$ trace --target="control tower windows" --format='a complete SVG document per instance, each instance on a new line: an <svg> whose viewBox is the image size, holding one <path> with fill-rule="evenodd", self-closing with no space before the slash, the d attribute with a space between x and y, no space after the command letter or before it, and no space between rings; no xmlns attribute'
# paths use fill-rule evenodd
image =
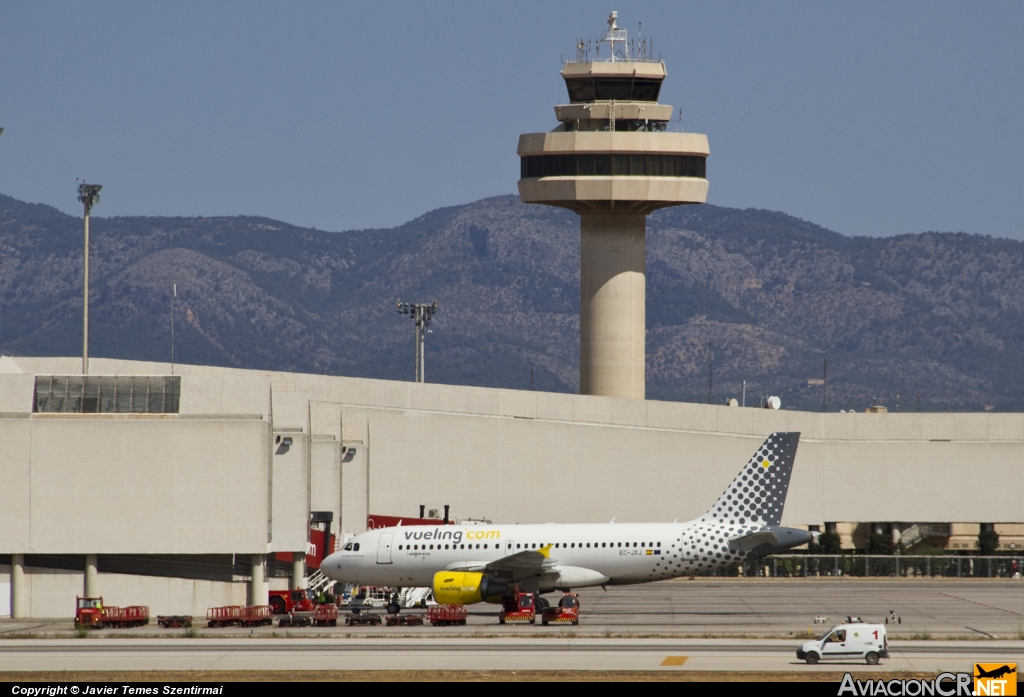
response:
<svg viewBox="0 0 1024 697"><path fill-rule="evenodd" d="M616 119L615 130L619 132L664 132L667 126L666 122L635 119ZM608 119L591 119L578 121L565 121L563 131L607 131L609 123Z"/></svg>
<svg viewBox="0 0 1024 697"><path fill-rule="evenodd" d="M661 79L638 78L615 78L573 77L565 80L571 102L590 102L600 100L639 101L657 102L661 84Z"/></svg>
<svg viewBox="0 0 1024 697"><path fill-rule="evenodd" d="M557 176L630 176L687 177L706 178L706 158L702 156L686 155L613 154L569 154L565 155L530 155L521 157L521 179Z"/></svg>

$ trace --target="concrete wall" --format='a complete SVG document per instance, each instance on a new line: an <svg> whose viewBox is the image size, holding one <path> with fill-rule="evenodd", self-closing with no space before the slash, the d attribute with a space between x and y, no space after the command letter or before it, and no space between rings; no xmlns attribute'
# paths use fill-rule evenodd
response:
<svg viewBox="0 0 1024 697"><path fill-rule="evenodd" d="M244 605L246 601L246 582L223 582L188 579L100 573L97 580L100 594L110 606L147 605L150 609L152 624L158 614L193 614L198 621L205 616L206 608L225 605ZM25 567L25 596L23 602L30 618L68 618L69 622L74 617L76 597L83 593L83 573L78 571ZM9 603L10 566L0 565L0 591L6 591L2 602Z"/></svg>
<svg viewBox="0 0 1024 697"><path fill-rule="evenodd" d="M518 521L688 518L703 512L770 431L797 430L803 434L784 519L791 524L820 524L825 521L1024 522L1024 509L1015 503L1024 498L1024 414L985 413L826 414L664 402L192 366L175 366L184 375L182 408L215 410L189 392L190 380L221 380L220 399L245 385L254 396L272 394L274 432L311 437L283 456L274 454L275 513L297 521L302 478L327 484L308 493L310 507L340 513L345 530L360 531L367 512L413 516L422 502L432 508L450 502L454 515ZM123 374L166 372L168 365L95 359L93 372ZM27 372L73 372L77 359L19 358L15 362ZM521 494L523 480L534 480L538 488L572 480L556 497ZM329 444L340 438L340 448L356 448L338 463ZM341 469L338 508L333 507L335 466ZM287 467L291 480L277 482ZM288 535L299 535L291 522Z"/></svg>
<svg viewBox="0 0 1024 697"><path fill-rule="evenodd" d="M0 443L4 443L2 467L6 484L0 488L0 548L4 552L59 554L96 553L184 553L193 554L259 552L266 551L266 455L267 423L260 421L204 419L154 418L132 415L61 416L35 415L30 419L0 419Z"/></svg>

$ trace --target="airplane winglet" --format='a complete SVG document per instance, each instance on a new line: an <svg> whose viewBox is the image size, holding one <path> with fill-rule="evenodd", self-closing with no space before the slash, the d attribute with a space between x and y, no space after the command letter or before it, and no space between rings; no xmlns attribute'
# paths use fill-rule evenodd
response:
<svg viewBox="0 0 1024 697"><path fill-rule="evenodd" d="M550 551L554 544L552 543L538 550L545 558L550 558Z"/></svg>

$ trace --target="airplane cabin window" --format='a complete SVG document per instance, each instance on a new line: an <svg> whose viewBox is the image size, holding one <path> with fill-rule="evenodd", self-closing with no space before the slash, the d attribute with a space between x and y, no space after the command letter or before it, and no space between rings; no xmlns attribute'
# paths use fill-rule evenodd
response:
<svg viewBox="0 0 1024 697"><path fill-rule="evenodd" d="M606 543L601 543L602 548L606 547Z"/></svg>
<svg viewBox="0 0 1024 697"><path fill-rule="evenodd" d="M575 543L571 543L571 545L569 545L573 548L575 548Z"/></svg>
<svg viewBox="0 0 1024 697"><path fill-rule="evenodd" d="M484 544L483 548L486 549L488 548L488 545L486 544Z"/></svg>
<svg viewBox="0 0 1024 697"><path fill-rule="evenodd" d="M590 543L586 543L586 547L589 548L590 548L591 544L590 546Z"/></svg>
<svg viewBox="0 0 1024 697"><path fill-rule="evenodd" d="M516 544L516 548L518 549L521 548L521 544Z"/></svg>

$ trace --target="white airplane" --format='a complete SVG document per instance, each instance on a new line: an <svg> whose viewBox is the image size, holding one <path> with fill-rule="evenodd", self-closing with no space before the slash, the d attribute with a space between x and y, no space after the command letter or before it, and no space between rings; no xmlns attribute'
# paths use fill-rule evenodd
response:
<svg viewBox="0 0 1024 697"><path fill-rule="evenodd" d="M361 585L400 587L432 587L436 602L443 604L469 604L483 601L496 602L518 591L540 593L584 587L643 583L680 577L798 546L813 541L812 532L780 526L800 433L772 433L711 508L702 517L683 523L564 524L541 524L404 526L376 529L358 535L322 562L321 571L332 580Z"/></svg>

